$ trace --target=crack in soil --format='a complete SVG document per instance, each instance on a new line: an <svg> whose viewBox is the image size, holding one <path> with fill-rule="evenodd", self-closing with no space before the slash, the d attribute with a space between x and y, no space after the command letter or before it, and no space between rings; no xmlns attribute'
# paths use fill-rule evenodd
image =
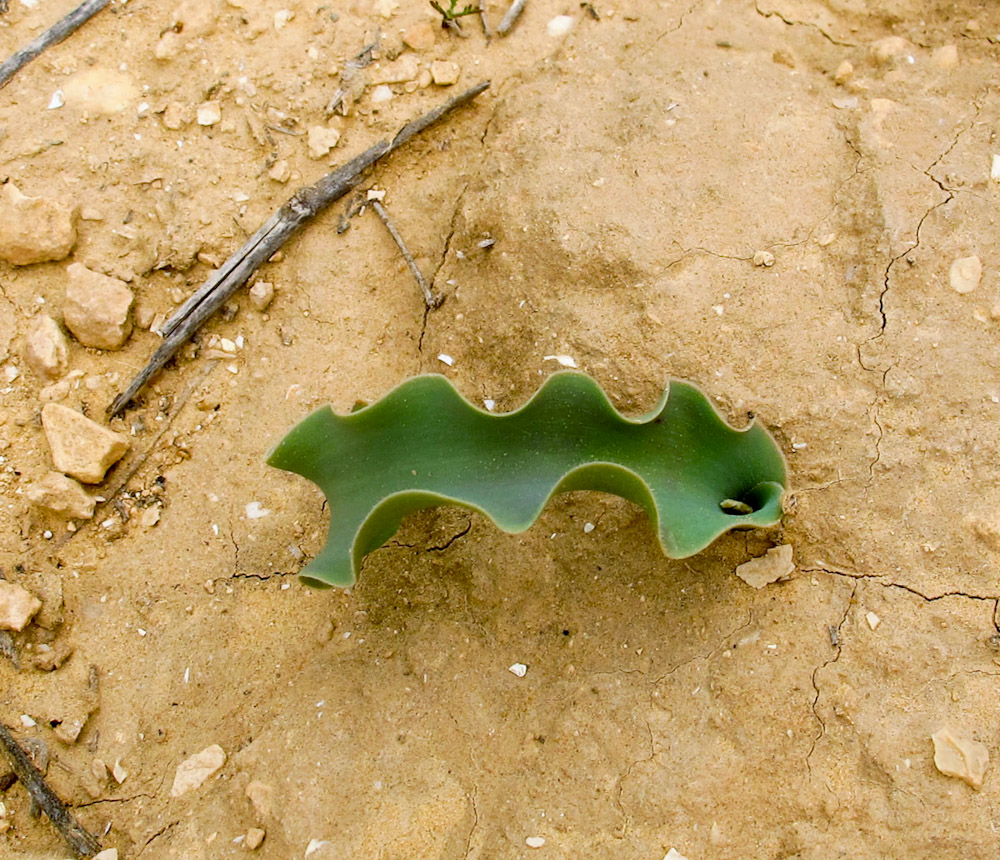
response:
<svg viewBox="0 0 1000 860"><path fill-rule="evenodd" d="M854 605L858 583L854 582L839 622L830 627L830 642L835 651L834 656L826 660L820 665L814 669L811 675L811 681L814 692L814 696L811 705L811 710L814 717L819 724L819 731L813 739L805 760L807 771L811 774L811 757L819 740L825 735L826 726L818 708L818 702L820 695L820 689L818 683L818 676L820 672L840 659L843 648L840 632L849 615L851 607Z"/></svg>
<svg viewBox="0 0 1000 860"><path fill-rule="evenodd" d="M788 26L801 26L814 29L825 39L834 45L842 47L858 47L855 43L841 41L835 38L831 35L819 25L815 23L807 21L800 21L789 19L776 10L765 11L761 9L759 3L755 1L754 8L757 13L765 18L776 17Z"/></svg>

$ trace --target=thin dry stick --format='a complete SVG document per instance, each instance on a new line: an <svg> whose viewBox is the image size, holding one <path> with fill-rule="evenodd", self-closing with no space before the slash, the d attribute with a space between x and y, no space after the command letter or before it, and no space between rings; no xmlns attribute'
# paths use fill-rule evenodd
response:
<svg viewBox="0 0 1000 860"><path fill-rule="evenodd" d="M372 200L371 205L387 229L401 253L418 285L422 290L426 307L432 309L439 307L443 301L443 296L435 296L426 281L415 262L402 237L391 220L383 205L377 200Z"/></svg>
<svg viewBox="0 0 1000 860"><path fill-rule="evenodd" d="M4 87L19 70L49 47L62 41L78 29L92 17L108 5L111 0L86 0L84 2L22 49L18 51L0 65L0 88Z"/></svg>
<svg viewBox="0 0 1000 860"><path fill-rule="evenodd" d="M10 733L4 724L0 722L0 748L6 755L15 774L28 791L32 799L53 823L73 851L80 857L91 857L102 849L97 838L83 827L68 808L47 784L42 774Z"/></svg>
<svg viewBox="0 0 1000 860"><path fill-rule="evenodd" d="M312 185L301 189L251 236L161 328L165 340L126 390L116 398L107 410L112 417L120 413L137 393L166 363L203 323L265 262L306 222L346 194L360 182L364 171L426 129L453 110L471 100L489 87L489 81L485 80L404 126L392 141L382 140Z"/></svg>
<svg viewBox="0 0 1000 860"><path fill-rule="evenodd" d="M484 3L484 0L479 0L478 9L486 41L489 42L492 36L492 32L487 19Z"/></svg>
<svg viewBox="0 0 1000 860"><path fill-rule="evenodd" d="M502 19L497 28L497 34L504 37L512 28L525 7L527 0L514 0L514 1Z"/></svg>

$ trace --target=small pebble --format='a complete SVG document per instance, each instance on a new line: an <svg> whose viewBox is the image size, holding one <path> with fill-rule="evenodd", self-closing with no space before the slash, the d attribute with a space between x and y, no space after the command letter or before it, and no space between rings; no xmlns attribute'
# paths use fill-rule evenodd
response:
<svg viewBox="0 0 1000 860"><path fill-rule="evenodd" d="M769 549L764 556L756 558L737 566L736 571L737 576L753 588L760 589L767 585L790 577L795 569L793 558L793 548L789 543Z"/></svg>
<svg viewBox="0 0 1000 860"><path fill-rule="evenodd" d="M759 250L754 253L753 258L753 264L758 267L772 267L775 263L775 258L772 252L764 250Z"/></svg>
<svg viewBox="0 0 1000 860"><path fill-rule="evenodd" d="M263 842L266 834L264 830L259 828L249 828L245 836L244 843L245 848L252 851L257 849Z"/></svg>
<svg viewBox="0 0 1000 860"><path fill-rule="evenodd" d="M26 338L26 356L28 363L39 377L43 379L54 380L65 374L68 368L69 347L66 337L58 323L49 316L41 315L32 320Z"/></svg>
<svg viewBox="0 0 1000 860"><path fill-rule="evenodd" d="M258 281L249 289L250 304L259 312L264 312L269 306L274 299L275 289L272 283L262 281Z"/></svg>
<svg viewBox="0 0 1000 860"><path fill-rule="evenodd" d="M402 37L404 44L415 51L427 51L434 48L436 35L434 26L427 22L421 22L410 27L405 30Z"/></svg>
<svg viewBox="0 0 1000 860"><path fill-rule="evenodd" d="M845 59L838 66L834 74L834 81L838 84L845 84L853 75L854 71L854 67L852 63Z"/></svg>
<svg viewBox="0 0 1000 860"><path fill-rule="evenodd" d="M664 860L688 860L685 856L681 854L672 847L667 853L663 859Z"/></svg>
<svg viewBox="0 0 1000 860"><path fill-rule="evenodd" d="M284 159L277 159L274 163L268 170L268 174L271 179L282 184L288 182L291 176L291 170L288 161Z"/></svg>
<svg viewBox="0 0 1000 860"><path fill-rule="evenodd" d="M454 361L453 357L447 354L442 353L437 356L438 360L450 367L454 365Z"/></svg>
<svg viewBox="0 0 1000 860"><path fill-rule="evenodd" d="M77 237L75 222L77 211L75 206L57 198L41 197L29 197L21 193L12 181L7 181L0 189L0 257L13 265L22 266L36 263L61 260L68 256L76 243Z"/></svg>
<svg viewBox="0 0 1000 860"><path fill-rule="evenodd" d="M982 265L979 257L974 255L967 257L956 259L951 265L949 272L949 279L951 287L960 294L966 294L976 289L980 282L982 275Z"/></svg>
<svg viewBox="0 0 1000 860"><path fill-rule="evenodd" d="M560 15L549 20L546 27L548 35L553 38L558 38L566 35L573 29L574 21L572 17L565 15Z"/></svg>
<svg viewBox="0 0 1000 860"><path fill-rule="evenodd" d="M485 409L491 412L495 410L496 403L495 400L487 398L483 401Z"/></svg>
<svg viewBox="0 0 1000 860"><path fill-rule="evenodd" d="M435 61L431 63L430 73L433 83L439 86L449 86L455 84L459 80L460 74L460 68L456 63L445 61Z"/></svg>
<svg viewBox="0 0 1000 860"><path fill-rule="evenodd" d="M543 361L555 360L560 366L568 368L577 368L578 365L574 358L568 355L547 355L543 357Z"/></svg>
<svg viewBox="0 0 1000 860"><path fill-rule="evenodd" d="M873 631L880 625L881 621L880 617L875 613L871 611L868 611L865 617L869 627Z"/></svg>
<svg viewBox="0 0 1000 860"><path fill-rule="evenodd" d="M982 788L984 777L989 764L989 752L987 747L963 730L944 727L932 734L931 738L934 746L934 764L942 774L962 779L977 790Z"/></svg>
<svg viewBox="0 0 1000 860"><path fill-rule="evenodd" d="M958 50L955 45L944 45L933 52L932 59L932 63L939 68L944 69L951 69L958 65L959 57Z"/></svg>
<svg viewBox="0 0 1000 860"><path fill-rule="evenodd" d="M71 333L84 346L107 350L121 349L132 332L131 308L134 302L133 292L126 282L94 271L79 263L72 263L67 268L68 280L63 307L64 322Z"/></svg>
<svg viewBox="0 0 1000 860"><path fill-rule="evenodd" d="M25 494L32 503L60 517L78 519L89 519L93 517L96 501L83 488L80 484L60 472L50 471L40 479L27 487Z"/></svg>
<svg viewBox="0 0 1000 860"><path fill-rule="evenodd" d="M42 607L42 602L30 592L20 586L5 580L0 580L0 630L11 630L17 632L22 631Z"/></svg>
<svg viewBox="0 0 1000 860"><path fill-rule="evenodd" d="M219 101L215 100L210 100L199 105L196 111L196 119L199 126L210 127L221 121L221 106Z"/></svg>
<svg viewBox="0 0 1000 860"><path fill-rule="evenodd" d="M192 790L196 789L222 768L226 761L226 755L221 746L214 744L187 759L178 766L170 793L172 797L178 797Z"/></svg>
<svg viewBox="0 0 1000 860"><path fill-rule="evenodd" d="M317 160L327 155L331 149L337 145L342 135L338 128L318 125L309 128L307 134L308 155L312 159Z"/></svg>
<svg viewBox="0 0 1000 860"><path fill-rule="evenodd" d="M583 527L583 533L588 534L595 530L595 526L592 522L587 522Z"/></svg>
<svg viewBox="0 0 1000 860"><path fill-rule="evenodd" d="M48 403L42 410L42 424L51 452L53 463L56 469L84 483L93 484L100 483L108 469L126 453L130 446L128 438L93 421L75 410L56 403Z"/></svg>
<svg viewBox="0 0 1000 860"><path fill-rule="evenodd" d="M527 670L527 666L522 663L513 663L507 670L519 678L525 677Z"/></svg>
<svg viewBox="0 0 1000 860"><path fill-rule="evenodd" d="M544 846L546 841L543 837L533 836L526 838L525 842L528 847L534 849L538 849Z"/></svg>
<svg viewBox="0 0 1000 860"><path fill-rule="evenodd" d="M391 101L394 96L392 89L388 85L384 84L375 87L373 91L372 90L371 100L373 104L382 104Z"/></svg>

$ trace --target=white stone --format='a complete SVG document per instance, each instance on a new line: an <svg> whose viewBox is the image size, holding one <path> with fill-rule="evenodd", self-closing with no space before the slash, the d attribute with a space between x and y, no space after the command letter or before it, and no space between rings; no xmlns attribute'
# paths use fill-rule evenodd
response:
<svg viewBox="0 0 1000 860"><path fill-rule="evenodd" d="M221 103L217 100L211 100L203 103L198 106L196 112L196 118L198 125L209 127L214 125L221 121L222 116L221 111Z"/></svg>
<svg viewBox="0 0 1000 860"><path fill-rule="evenodd" d="M79 263L72 263L67 267L68 281L63 308L63 316L66 326L78 341L85 346L113 351L122 347L132 332L131 308L134 301L133 292L124 281L91 270Z"/></svg>
<svg viewBox="0 0 1000 860"><path fill-rule="evenodd" d="M525 677L527 670L527 666L522 663L513 663L507 670L519 678Z"/></svg>
<svg viewBox="0 0 1000 860"><path fill-rule="evenodd" d="M26 339L26 356L28 363L39 377L53 381L64 375L68 368L68 342L58 323L49 316L42 315L35 318L29 327Z"/></svg>
<svg viewBox="0 0 1000 860"><path fill-rule="evenodd" d="M944 727L932 734L931 738L934 745L934 763L938 770L943 774L964 780L975 789L980 789L989 763L989 752L987 747L962 730Z"/></svg>
<svg viewBox="0 0 1000 860"><path fill-rule="evenodd" d="M952 262L949 272L949 279L951 287L960 294L966 294L976 289L980 282L982 275L982 264L978 256L973 255L968 257L960 258Z"/></svg>
<svg viewBox="0 0 1000 860"><path fill-rule="evenodd" d="M866 621L873 632L881 623L881 619L874 611L868 611L865 616Z"/></svg>
<svg viewBox="0 0 1000 860"><path fill-rule="evenodd" d="M547 32L550 37L557 38L564 36L572 30L574 25L574 19L566 15L560 15L549 20L547 24Z"/></svg>
<svg viewBox="0 0 1000 860"><path fill-rule="evenodd" d="M790 577L795 569L793 558L793 548L789 543L769 549L764 556L756 558L737 566L736 571L737 576L753 588L758 589L775 582Z"/></svg>
<svg viewBox="0 0 1000 860"><path fill-rule="evenodd" d="M667 853L663 859L664 860L688 860L685 856L681 854L672 847Z"/></svg>
<svg viewBox="0 0 1000 860"><path fill-rule="evenodd" d="M526 837L525 842L528 847L534 849L538 849L544 847L546 840L542 837L536 836Z"/></svg>
<svg viewBox="0 0 1000 860"><path fill-rule="evenodd" d="M392 89L387 85L383 84L375 87L372 92L371 98L372 104L380 104L388 102L392 100L394 96Z"/></svg>
<svg viewBox="0 0 1000 860"><path fill-rule="evenodd" d="M95 499L88 494L79 483L59 472L50 471L44 477L30 485L26 491L27 498L34 504L60 517L75 519L90 519L94 515Z"/></svg>
<svg viewBox="0 0 1000 860"><path fill-rule="evenodd" d="M92 860L118 860L119 856L117 848L110 848L101 851L92 858Z"/></svg>
<svg viewBox="0 0 1000 860"><path fill-rule="evenodd" d="M0 630L22 631L42 606L42 602L27 590L13 583L0 579Z"/></svg>
<svg viewBox="0 0 1000 860"><path fill-rule="evenodd" d="M576 361L572 356L566 355L547 355L542 358L545 361L555 360L560 366L567 368L577 368L578 366Z"/></svg>
<svg viewBox="0 0 1000 860"><path fill-rule="evenodd" d="M442 353L437 356L438 360L450 367L454 365L454 358L447 354Z"/></svg>
<svg viewBox="0 0 1000 860"><path fill-rule="evenodd" d="M342 134L337 128L317 125L308 128L307 139L308 152L310 159L320 159L327 155L331 149L337 145Z"/></svg>
<svg viewBox="0 0 1000 860"><path fill-rule="evenodd" d="M447 86L455 84L459 80L460 72L460 67L455 63L447 61L433 61L430 70L433 83L439 86Z"/></svg>
<svg viewBox="0 0 1000 860"><path fill-rule="evenodd" d="M274 163L268 170L268 174L271 179L282 184L288 182L291 177L291 169L288 161L284 159L277 159Z"/></svg>
<svg viewBox="0 0 1000 860"><path fill-rule="evenodd" d="M991 160L990 179L994 181L1000 181L1000 154L993 154Z"/></svg>
<svg viewBox="0 0 1000 860"><path fill-rule="evenodd" d="M56 403L49 403L42 409L42 425L50 447L53 463L56 469L84 483L93 484L100 483L108 469L122 457L130 447L128 438L96 423L75 410Z"/></svg>
<svg viewBox="0 0 1000 860"><path fill-rule="evenodd" d="M198 788L222 768L226 761L226 754L221 746L214 744L185 760L177 768L173 785L170 793L172 797L179 797L188 792Z"/></svg>
<svg viewBox="0 0 1000 860"><path fill-rule="evenodd" d="M29 197L22 194L13 183L9 181L0 188L0 257L17 266L64 259L74 247L77 237L75 224L76 206L55 198Z"/></svg>

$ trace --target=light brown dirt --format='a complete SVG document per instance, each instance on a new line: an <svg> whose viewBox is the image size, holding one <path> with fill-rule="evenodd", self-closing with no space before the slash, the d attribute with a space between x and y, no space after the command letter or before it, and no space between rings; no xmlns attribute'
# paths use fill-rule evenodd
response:
<svg viewBox="0 0 1000 860"><path fill-rule="evenodd" d="M191 349L114 428L132 435L133 453L109 475L105 490L138 465L122 496L74 534L30 508L23 488L49 470L37 380L23 359L23 338L35 313L61 314L66 262L0 269L0 352L22 375L1 390L2 574L45 600L38 622L16 637L23 669L0 660L0 718L51 748L50 782L123 859L243 857L237 838L258 824L267 831L258 856L332 858L368 860L562 858L658 860L672 847L690 860L993 857L1000 812L995 765L980 792L935 771L930 734L948 724L1000 751L996 712L1000 581L998 185L989 179L1000 105L994 84L1000 10L971 0L700 0L594 4L600 21L574 3L532 0L511 36L485 44L476 19L465 18L466 40L442 32L418 61L457 61L463 86L490 77L491 91L379 167L371 178L445 305L429 314L383 227L369 211L338 236L339 207L315 221L260 273L278 292L265 316L242 295L235 319L213 319L199 338L245 336L236 359L213 363ZM170 5L134 0L107 10L0 90L0 175L31 195L66 195L102 217L82 222L73 261L131 282L140 312L170 312L292 192L448 96L432 85L374 107L367 89L326 160L308 158L305 130L320 123L344 62L380 27L391 54L405 26L435 18L423 3L194 3L173 59L156 60L153 49L174 21ZM622 500L585 493L560 497L528 533L513 537L456 508L414 515L390 544L370 556L355 590L316 593L296 582L297 554L317 551L327 523L315 488L263 464L267 449L314 405L373 400L416 371L444 371L466 395L513 409L537 389L555 354L572 354L624 410L646 411L670 376L697 381L736 423L753 411L789 456L793 486L782 528L727 536L686 562L663 559L645 517ZM157 336L138 329L119 353L71 347L70 370L82 370L63 402L98 416L157 345ZM11 815L0 856L66 857L50 824L31 818L22 787L2 796ZM74 0L15 1L0 22L0 54L7 55L76 4ZM734 576L735 566L783 541L794 545L798 573L756 592ZM177 764L216 742L229 757L218 777L180 799L169 796ZM72 75L97 69L115 84L103 99L45 109ZM166 129L165 108L191 113L209 97L221 102L221 124ZM982 284L966 296L949 288L950 262L974 253L983 260ZM47 642L74 652L54 673L31 668L31 655ZM95 708L76 744L60 742L51 727ZM90 776L95 757L128 771L122 785ZM874 44L891 35L908 40L898 57L879 63ZM545 23L562 13L576 21L567 38L549 38ZM278 158L295 173L286 186L267 177ZM958 65L940 68L934 51L956 45ZM848 58L856 73L842 86L833 73ZM256 500L272 514L248 520L244 507ZM160 522L143 527L142 512L158 504ZM762 249L775 255L772 268L752 264ZM282 30L273 25L279 9L296 13Z"/></svg>

